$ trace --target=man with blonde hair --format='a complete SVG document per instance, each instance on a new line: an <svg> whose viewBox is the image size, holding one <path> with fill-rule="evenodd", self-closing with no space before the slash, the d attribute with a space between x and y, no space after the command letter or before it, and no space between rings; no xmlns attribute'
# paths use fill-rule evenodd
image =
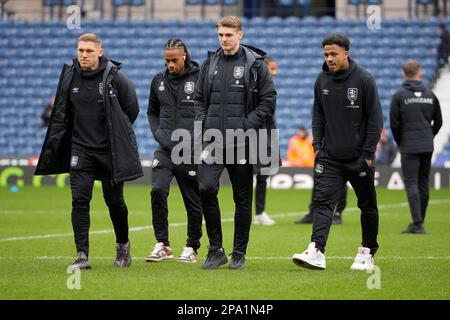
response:
<svg viewBox="0 0 450 320"><path fill-rule="evenodd" d="M402 233L425 234L423 225L429 198L429 178L432 154L434 149L433 143L434 137L439 131L442 125L442 117L439 101L432 91L426 88L421 81L423 75L423 71L419 63L414 60L407 60L403 66L404 82L402 88L394 94L391 104L390 117L390 127L401 154L401 162L407 196L413 221Z"/></svg>
<svg viewBox="0 0 450 320"><path fill-rule="evenodd" d="M94 181L102 180L103 195L108 208L116 236L116 258L114 263L116 267L127 267L131 265L130 244L128 237L128 212L123 195L124 181L135 179L143 175L134 132L132 126L139 112L137 97L133 84L120 70L121 64L105 57L100 38L91 32L80 36L77 45L77 57L72 64L63 66L56 94L56 98L42 150L35 174L42 175L70 173L70 183L72 195L72 222L77 252L77 258L69 269L90 269L91 265L88 259L89 249L90 203Z"/></svg>

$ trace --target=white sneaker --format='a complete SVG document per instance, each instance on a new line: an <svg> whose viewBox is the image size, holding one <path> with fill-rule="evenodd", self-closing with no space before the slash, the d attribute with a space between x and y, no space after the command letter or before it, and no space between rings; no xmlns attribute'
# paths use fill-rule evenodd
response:
<svg viewBox="0 0 450 320"><path fill-rule="evenodd" d="M370 249L365 247L359 247L358 250L358 254L357 254L351 267L351 270L374 270L373 257L370 253Z"/></svg>
<svg viewBox="0 0 450 320"><path fill-rule="evenodd" d="M197 255L195 251L192 247L184 247L183 251L179 258L178 259L179 262L189 263L193 263L197 262Z"/></svg>
<svg viewBox="0 0 450 320"><path fill-rule="evenodd" d="M326 267L326 261L325 256L321 251L315 247L315 242L311 242L308 246L307 250L300 254L293 254L292 260L295 264L301 267L311 269L317 269L324 270Z"/></svg>
<svg viewBox="0 0 450 320"><path fill-rule="evenodd" d="M171 249L169 246L165 246L164 243L160 242L155 245L154 249L150 254L150 255L145 258L146 261L151 262L156 262L164 260L172 259L173 258L173 254Z"/></svg>
<svg viewBox="0 0 450 320"><path fill-rule="evenodd" d="M254 223L255 224L260 225L264 225L269 226L274 225L276 222L269 217L265 212L260 213L262 214L256 215L255 214Z"/></svg>

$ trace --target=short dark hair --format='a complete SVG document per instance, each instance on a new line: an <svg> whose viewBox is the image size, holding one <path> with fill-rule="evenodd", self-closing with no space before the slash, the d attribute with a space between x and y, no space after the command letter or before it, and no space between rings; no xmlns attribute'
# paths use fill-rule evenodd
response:
<svg viewBox="0 0 450 320"><path fill-rule="evenodd" d="M324 47L327 45L337 45L343 48L347 51L349 51L350 45L350 40L346 35L338 34L332 34L334 35L329 35L323 39L322 43L322 47Z"/></svg>

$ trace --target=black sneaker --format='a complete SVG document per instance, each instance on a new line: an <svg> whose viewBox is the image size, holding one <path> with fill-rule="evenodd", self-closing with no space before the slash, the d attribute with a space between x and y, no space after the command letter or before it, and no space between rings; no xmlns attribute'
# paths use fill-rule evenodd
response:
<svg viewBox="0 0 450 320"><path fill-rule="evenodd" d="M404 234L425 234L426 232L422 224L416 225L413 223L411 223L406 229L401 232Z"/></svg>
<svg viewBox="0 0 450 320"><path fill-rule="evenodd" d="M332 224L342 224L342 217L340 213L335 213L332 218Z"/></svg>
<svg viewBox="0 0 450 320"><path fill-rule="evenodd" d="M130 252L130 241L128 241L128 242L124 244L118 243L116 245L116 258L114 264L115 266L120 268L123 267L128 267L132 264L132 260Z"/></svg>
<svg viewBox="0 0 450 320"><path fill-rule="evenodd" d="M243 269L245 266L245 255L239 254L234 254L233 252L231 259L231 263L229 264L229 268L232 269Z"/></svg>
<svg viewBox="0 0 450 320"><path fill-rule="evenodd" d="M296 224L309 224L313 223L313 217L311 213L306 214L303 218L302 218L293 222Z"/></svg>
<svg viewBox="0 0 450 320"><path fill-rule="evenodd" d="M77 253L77 257L75 261L68 267L68 270L73 271L71 270L80 269L91 269L92 267L85 252L84 252L81 251Z"/></svg>
<svg viewBox="0 0 450 320"><path fill-rule="evenodd" d="M225 253L223 248L211 247L210 247L205 261L201 267L203 269L216 269L225 264L229 261L228 260Z"/></svg>

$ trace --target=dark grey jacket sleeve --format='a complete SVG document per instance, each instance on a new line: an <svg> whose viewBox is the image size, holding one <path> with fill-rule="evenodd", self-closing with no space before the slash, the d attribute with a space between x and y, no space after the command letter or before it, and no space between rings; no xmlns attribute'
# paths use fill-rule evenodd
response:
<svg viewBox="0 0 450 320"><path fill-rule="evenodd" d="M159 119L160 111L160 106L159 101L157 97L155 89L155 85L156 77L153 78L150 88L149 99L149 100L147 112L147 116L149 125L153 135L158 142L160 143L160 141L158 141L157 134L157 129L159 128L160 122L160 117Z"/></svg>
<svg viewBox="0 0 450 320"><path fill-rule="evenodd" d="M400 105L399 96L397 92L393 97L391 102L390 111L390 127L395 141L399 146L401 143L401 120Z"/></svg>
<svg viewBox="0 0 450 320"><path fill-rule="evenodd" d="M244 120L244 129L258 129L262 127L266 122L267 118L272 116L275 112L276 106L276 101L277 95L273 81L266 64L264 62L260 61L257 68L257 77L258 103L254 110L248 113Z"/></svg>
<svg viewBox="0 0 450 320"><path fill-rule="evenodd" d="M321 99L319 84L319 80L317 79L315 84L314 93L314 102L312 112L312 127L313 143L313 147L315 152L322 148L322 142L324 134L325 125L326 121L324 116L322 104Z"/></svg>
<svg viewBox="0 0 450 320"><path fill-rule="evenodd" d="M137 97L135 89L133 83L120 71L116 75L115 81L116 87L118 91L118 98L120 105L132 124L135 122L139 113L139 106Z"/></svg>
<svg viewBox="0 0 450 320"><path fill-rule="evenodd" d="M434 105L433 122L432 127L433 135L436 136L442 126L442 115L440 105L440 103L437 97L433 94Z"/></svg>
<svg viewBox="0 0 450 320"><path fill-rule="evenodd" d="M205 85L206 79L208 75L209 63L209 59L203 63L201 68L197 82L195 88L196 86L194 97L195 95L195 121L200 121L204 122L206 117L208 108L206 99L205 94Z"/></svg>
<svg viewBox="0 0 450 320"><path fill-rule="evenodd" d="M375 150L380 138L381 131L383 127L383 115L379 96L376 84L374 78L369 78L366 82L364 86L364 94L365 112L367 119L367 125L366 138L363 144L362 149L362 154L364 158L372 160L374 156Z"/></svg>

